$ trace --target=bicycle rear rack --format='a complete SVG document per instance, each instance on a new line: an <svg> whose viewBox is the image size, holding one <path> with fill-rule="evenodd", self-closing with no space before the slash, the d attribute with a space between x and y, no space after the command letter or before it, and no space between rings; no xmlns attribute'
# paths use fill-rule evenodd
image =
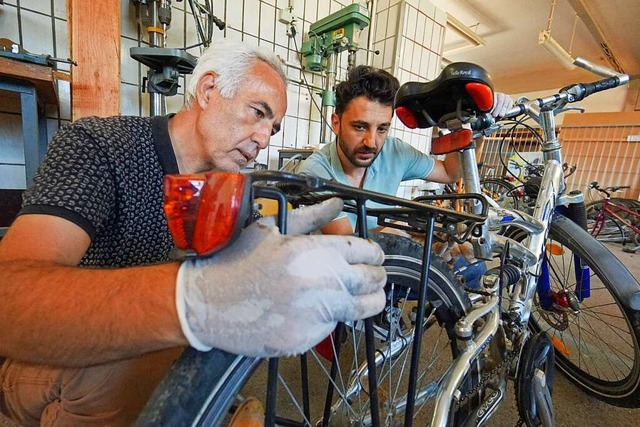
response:
<svg viewBox="0 0 640 427"><path fill-rule="evenodd" d="M377 218L378 225L402 230L414 233L426 233L430 219L434 221L434 231L457 235L456 224L464 224L465 233L469 233L478 225L486 221L488 206L484 198L478 194L469 193L429 196L423 196L415 200L409 200L345 185L332 181L319 178L275 171L258 171L249 174L254 192L253 199L259 197L270 198L279 201L279 224L285 223L286 201L295 207L314 204L333 197L338 197L344 200L344 212L356 214L360 237L367 237L366 216ZM479 214L463 212L431 204L440 200L458 201L462 203L472 201L479 203L482 208ZM366 202L373 202L386 207L369 207Z"/></svg>
<svg viewBox="0 0 640 427"><path fill-rule="evenodd" d="M368 238L367 216L376 216L378 225L423 234L425 238L416 315L417 319L425 318L427 301L427 289L434 236L434 230L458 238L458 224L465 224L464 233L467 237L475 230L481 231L478 226L487 219L488 205L483 197L477 194L454 194L445 196L421 197L420 201L404 199L365 190L318 178L273 171L258 171L250 174L253 192L253 200L257 197L277 199L278 205L278 225L282 233L286 235L286 221L287 201L295 207L314 204L333 197L340 197L345 202L343 211L357 214L357 223L358 235L363 238ZM377 376L375 368L376 350L374 346L373 320L369 318L364 320L372 426L381 426L378 410ZM410 368L405 417L411 420L415 406L419 361L419 354L424 326L422 322L416 322ZM279 363L278 359L269 359L268 389L265 416L266 426L275 421L277 371ZM474 201L480 208L480 214L462 212L433 205L428 203L445 198L454 202ZM329 413L337 371L338 360L334 357L330 374L332 381L327 392L327 400L328 404L325 408L325 420ZM367 202L374 202L387 207L382 208L367 207ZM336 354L339 354L339 341L336 345ZM339 331L345 326L339 325ZM305 357L301 363L306 364ZM303 383L308 384L305 377Z"/></svg>

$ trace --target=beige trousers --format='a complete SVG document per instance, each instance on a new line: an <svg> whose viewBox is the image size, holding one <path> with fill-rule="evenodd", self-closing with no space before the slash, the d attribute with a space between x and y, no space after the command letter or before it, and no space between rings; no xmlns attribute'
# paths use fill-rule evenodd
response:
<svg viewBox="0 0 640 427"><path fill-rule="evenodd" d="M132 424L155 388L183 349L179 348L151 353L140 357L86 368L61 368L24 363L13 360L6 360L0 371L0 382L2 386L0 397L0 408L5 415L24 426L49 426L53 427L72 426L76 427L93 426L127 426Z"/></svg>

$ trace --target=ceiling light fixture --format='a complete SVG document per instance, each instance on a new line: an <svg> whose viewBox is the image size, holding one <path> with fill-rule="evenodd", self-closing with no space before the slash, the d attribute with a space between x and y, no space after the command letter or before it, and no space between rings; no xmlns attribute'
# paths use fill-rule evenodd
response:
<svg viewBox="0 0 640 427"><path fill-rule="evenodd" d="M457 19L451 14L447 13L447 30L450 30L455 33L463 39L466 42L460 46L444 51L443 50L442 59L443 63L442 68L446 65L453 62L446 57L460 52L479 47L485 46L486 44L485 40L474 31L474 30Z"/></svg>
<svg viewBox="0 0 640 427"><path fill-rule="evenodd" d="M447 12L447 28L452 30L468 42L471 45L462 47L467 49L472 48L483 46L486 44L485 40L480 36L471 28L463 23L452 15ZM463 50L460 48L454 50L456 51ZM450 54L453 50L449 52Z"/></svg>
<svg viewBox="0 0 640 427"><path fill-rule="evenodd" d="M539 44L543 45L550 53L554 55L563 66L570 70L575 69L574 60L571 56L550 34L549 30L544 30L539 33Z"/></svg>

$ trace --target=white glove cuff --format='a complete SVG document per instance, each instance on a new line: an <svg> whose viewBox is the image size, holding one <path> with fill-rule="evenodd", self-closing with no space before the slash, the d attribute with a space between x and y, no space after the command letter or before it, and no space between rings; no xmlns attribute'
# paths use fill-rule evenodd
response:
<svg viewBox="0 0 640 427"><path fill-rule="evenodd" d="M190 261L185 261L180 265L178 272L176 286L176 305L177 313L181 329L189 344L192 347L199 351L205 352L210 351L212 347L206 345L200 341L192 331L187 318L186 293L185 285L186 279L184 276L188 267L186 265Z"/></svg>

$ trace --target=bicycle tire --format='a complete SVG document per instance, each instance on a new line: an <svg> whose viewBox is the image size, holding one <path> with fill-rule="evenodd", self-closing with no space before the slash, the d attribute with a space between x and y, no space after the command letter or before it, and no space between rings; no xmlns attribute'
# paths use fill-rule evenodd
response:
<svg viewBox="0 0 640 427"><path fill-rule="evenodd" d="M152 397L138 421L137 426L166 425L184 425L213 426L226 425L230 416L229 411L240 396L254 395L252 388L257 388L264 392L264 361L236 356L214 350L208 364L194 363L194 359L208 358L208 353L188 352L178 360ZM444 350L445 358L425 361L443 366L443 373L456 355L455 345L451 342L454 323L470 308L470 302L462 287L446 265L438 259L432 259L430 270L427 298L435 316L429 323L429 330L425 331L423 348L429 348L435 354L435 348ZM388 275L387 291L392 287L415 291L420 275L423 246L413 240L397 235L381 233L371 233L369 238L380 244L386 255L384 264ZM299 377L297 358L281 358L280 365L278 399L283 398L285 402L278 402L278 420L284 425L304 425L305 420L302 415L288 412L295 412L304 405L297 401L298 407L290 401L286 391L282 391L282 383ZM322 411L316 411L317 399L326 399L326 380L322 378L315 379L313 375L323 371L310 366L311 378L317 381L310 388L312 412L306 422L314 426L322 417ZM349 377L354 378L353 372L361 365L350 360L356 352L350 346L356 343L357 325L352 325L350 332L351 337L343 347L339 357L340 366L349 366ZM359 396L352 396L348 408L353 419L360 415L355 410L363 410L365 418L368 410L367 392L363 389ZM198 374L197 370L216 365L216 358L220 361L219 372L206 381L193 381ZM378 377L379 390L387 383L392 384L392 374L384 375L384 363ZM334 412L327 425L348 425L340 413ZM317 356L317 350L312 349L307 355L308 359L323 364L328 373L329 365ZM399 368L400 358L405 358L411 351L411 345L407 350L388 359ZM467 379L464 386L471 387L479 381L481 371ZM428 369L421 363L421 377L426 380ZM379 391L380 405L391 400ZM339 408L340 399L333 398L329 403L335 408ZM383 420L383 425L395 425L397 418ZM419 417L430 416L427 410L416 410ZM392 388L404 385L401 381L393 378ZM385 343L376 338L378 352ZM344 388L332 395L344 397ZM437 385L438 376L430 379L430 384ZM344 384L343 379L335 379L339 388ZM391 343L393 326L386 339ZM463 425L462 417L457 422L453 425ZM288 387L300 387L293 381ZM264 402L264 393L257 398ZM393 298L389 298L388 307L392 305ZM303 424L289 423L294 419ZM426 425L421 420L414 425ZM320 401L322 408L327 401Z"/></svg>
<svg viewBox="0 0 640 427"><path fill-rule="evenodd" d="M577 385L590 394L615 406L640 408L640 313L631 301L623 302L630 289L640 289L640 285L616 257L578 225L558 214L551 223L547 244L555 247L554 251L547 251L545 258L550 270L550 282L552 291L572 290L576 288L574 254L580 258L582 267L588 266L591 283L591 296L578 301L578 311L564 310L554 307L545 310L541 306L539 297L535 298L530 320L532 330L547 332L555 347L557 366Z"/></svg>
<svg viewBox="0 0 640 427"><path fill-rule="evenodd" d="M487 178L480 181L482 192L497 202L502 208L511 209L519 209L519 199L516 188L513 184L505 180L498 178Z"/></svg>

